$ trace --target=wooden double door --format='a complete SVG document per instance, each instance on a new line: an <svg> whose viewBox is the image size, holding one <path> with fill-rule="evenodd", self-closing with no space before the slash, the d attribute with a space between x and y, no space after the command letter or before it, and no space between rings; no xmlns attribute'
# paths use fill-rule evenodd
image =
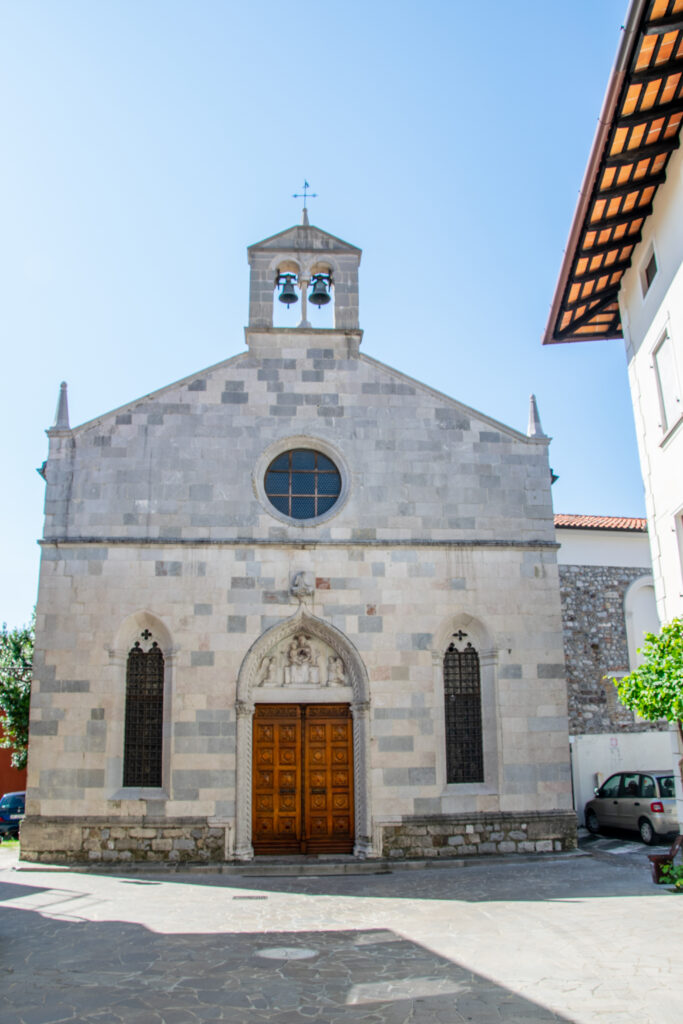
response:
<svg viewBox="0 0 683 1024"><path fill-rule="evenodd" d="M353 787L353 739L351 714L349 704L294 704L272 705L262 704L255 707L253 739L252 843L256 855L340 853L352 853L354 838Z"/></svg>

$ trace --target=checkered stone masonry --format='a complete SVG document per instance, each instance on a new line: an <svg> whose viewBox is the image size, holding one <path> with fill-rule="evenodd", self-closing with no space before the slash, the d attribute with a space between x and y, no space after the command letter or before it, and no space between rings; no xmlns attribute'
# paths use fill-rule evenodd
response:
<svg viewBox="0 0 683 1024"><path fill-rule="evenodd" d="M526 437L357 352L361 332L248 329L249 351L81 427L50 432L45 527L37 621L28 811L21 850L25 857L61 850L76 859L179 852L178 857L221 859L207 823L214 818L234 820L238 769L235 736L236 682L248 651L264 632L294 615L300 603L290 590L293 573L305 573L316 585L305 599L308 613L342 632L357 651L370 679L368 804L373 822L406 821L416 815L467 815L471 824L483 814L555 814L571 807L560 606L546 440ZM484 731L493 738L486 783L472 793L446 785L443 763L443 654L457 616L475 619L488 632L494 700ZM168 679L162 787L156 793L122 790L126 654L146 625L164 653ZM316 525L282 520L259 491L258 466L267 465L273 449L308 445L335 453L347 488L331 515ZM565 842L552 826L535 839L513 839L501 825L481 843ZM126 823L141 817L182 833L135 837ZM438 829L422 847L456 849ZM168 850L139 845L174 840Z"/></svg>

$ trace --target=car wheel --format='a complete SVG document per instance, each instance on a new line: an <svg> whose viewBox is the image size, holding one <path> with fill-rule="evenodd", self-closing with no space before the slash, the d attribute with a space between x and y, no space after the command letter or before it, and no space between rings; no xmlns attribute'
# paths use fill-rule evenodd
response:
<svg viewBox="0 0 683 1024"><path fill-rule="evenodd" d="M651 845L656 842L657 836L653 826L647 818L641 818L638 827L641 840L647 845Z"/></svg>
<svg viewBox="0 0 683 1024"><path fill-rule="evenodd" d="M597 834L600 828L598 818L593 810L589 810L586 814L585 818L587 830L593 834Z"/></svg>

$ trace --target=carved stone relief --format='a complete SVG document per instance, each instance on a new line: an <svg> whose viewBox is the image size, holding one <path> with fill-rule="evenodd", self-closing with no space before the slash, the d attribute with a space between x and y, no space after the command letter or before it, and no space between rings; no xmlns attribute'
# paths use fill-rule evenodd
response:
<svg viewBox="0 0 683 1024"><path fill-rule="evenodd" d="M309 686L314 687L347 686L347 672L343 658L321 639L302 631L278 643L262 657L259 665L256 686Z"/></svg>

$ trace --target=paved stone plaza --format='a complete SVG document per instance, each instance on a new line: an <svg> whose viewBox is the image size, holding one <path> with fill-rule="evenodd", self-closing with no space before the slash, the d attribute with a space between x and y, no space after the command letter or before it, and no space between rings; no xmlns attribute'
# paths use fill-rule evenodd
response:
<svg viewBox="0 0 683 1024"><path fill-rule="evenodd" d="M16 855L0 847L0 886L3 905L0 1020L4 1024L54 1024L64 1021L104 1024L191 1024L216 1020L240 1024L408 1024L572 1021L578 1024L680 1024L683 1005L680 953L683 925L677 897L652 884L644 847L633 844L598 853L529 858L481 859L462 865L358 875L270 877L214 873L131 874L17 868Z"/></svg>

